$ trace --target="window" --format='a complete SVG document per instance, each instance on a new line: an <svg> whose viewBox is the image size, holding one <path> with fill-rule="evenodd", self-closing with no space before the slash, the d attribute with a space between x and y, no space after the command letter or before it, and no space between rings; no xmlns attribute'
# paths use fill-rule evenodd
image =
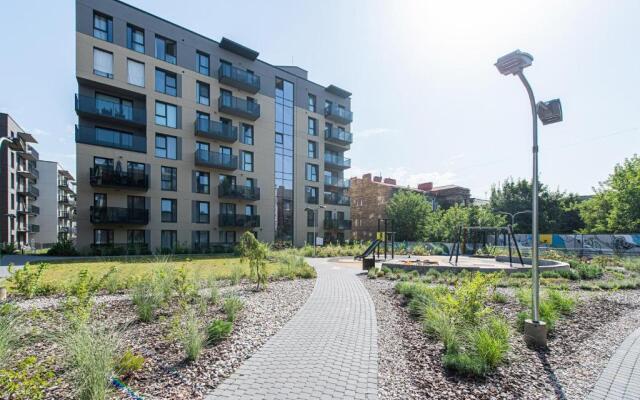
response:
<svg viewBox="0 0 640 400"><path fill-rule="evenodd" d="M146 210L146 198L143 196L127 196L127 206L129 209L138 210Z"/></svg>
<svg viewBox="0 0 640 400"><path fill-rule="evenodd" d="M313 159L317 158L317 142L312 141L308 141L308 157Z"/></svg>
<svg viewBox="0 0 640 400"><path fill-rule="evenodd" d="M137 179L138 179L146 174L146 165L143 163L133 162L129 161L127 164L127 170L130 174L135 175Z"/></svg>
<svg viewBox="0 0 640 400"><path fill-rule="evenodd" d="M14 189L15 187L15 174L13 173L11 173L11 189Z"/></svg>
<svg viewBox="0 0 640 400"><path fill-rule="evenodd" d="M311 181L317 182L318 180L318 165L307 163L305 167L306 171L306 180Z"/></svg>
<svg viewBox="0 0 640 400"><path fill-rule="evenodd" d="M327 100L325 100L324 108L325 114L330 110L331 110L332 106L333 105L331 101Z"/></svg>
<svg viewBox="0 0 640 400"><path fill-rule="evenodd" d="M96 127L95 130L95 134L96 144L103 145L111 147L124 148L133 148L133 136L131 133L118 131L104 128Z"/></svg>
<svg viewBox="0 0 640 400"><path fill-rule="evenodd" d="M206 105L210 105L210 85L199 81L197 81L196 86L196 101L200 104Z"/></svg>
<svg viewBox="0 0 640 400"><path fill-rule="evenodd" d="M220 203L220 214L225 215L235 215L236 211L236 205L232 203Z"/></svg>
<svg viewBox="0 0 640 400"><path fill-rule="evenodd" d="M210 174L207 172L195 171L195 193L210 194Z"/></svg>
<svg viewBox="0 0 640 400"><path fill-rule="evenodd" d="M128 59L127 62L128 79L128 83L138 86L143 87L145 86L145 72L143 63Z"/></svg>
<svg viewBox="0 0 640 400"><path fill-rule="evenodd" d="M197 111L196 114L197 128L199 131L208 132L210 131L210 115L207 113L205 113Z"/></svg>
<svg viewBox="0 0 640 400"><path fill-rule="evenodd" d="M254 178L246 178L245 185L243 185L247 188L251 189L255 189L256 185L255 180Z"/></svg>
<svg viewBox="0 0 640 400"><path fill-rule="evenodd" d="M94 157L94 167L103 167L109 169L113 168L113 159L100 157Z"/></svg>
<svg viewBox="0 0 640 400"><path fill-rule="evenodd" d="M14 210L15 206L15 196L12 192L11 197L11 210Z"/></svg>
<svg viewBox="0 0 640 400"><path fill-rule="evenodd" d="M236 241L235 231L220 231L219 234L219 238L220 242L225 243L235 243Z"/></svg>
<svg viewBox="0 0 640 400"><path fill-rule="evenodd" d="M142 53L146 52L145 51L144 30L135 26L128 24L127 27L127 48Z"/></svg>
<svg viewBox="0 0 640 400"><path fill-rule="evenodd" d="M113 54L96 48L94 48L93 72L96 75L108 78L113 80Z"/></svg>
<svg viewBox="0 0 640 400"><path fill-rule="evenodd" d="M248 124L241 124L242 133L241 137L241 141L243 144L252 145L254 144L253 126Z"/></svg>
<svg viewBox="0 0 640 400"><path fill-rule="evenodd" d="M310 135L317 136L317 120L313 118L309 117L308 120L308 134Z"/></svg>
<svg viewBox="0 0 640 400"><path fill-rule="evenodd" d="M169 167L161 166L161 190L166 191L177 191L177 169L173 167Z"/></svg>
<svg viewBox="0 0 640 400"><path fill-rule="evenodd" d="M173 136L164 135L160 134L156 134L156 138L155 142L156 146L155 153L156 157L162 158L173 159L177 159L177 138Z"/></svg>
<svg viewBox="0 0 640 400"><path fill-rule="evenodd" d="M161 36L156 35L155 42L155 54L156 58L160 59L172 64L176 64L177 48L176 42L170 39L165 38Z"/></svg>
<svg viewBox="0 0 640 400"><path fill-rule="evenodd" d="M161 222L177 222L177 199L167 199L163 198L161 201Z"/></svg>
<svg viewBox="0 0 640 400"><path fill-rule="evenodd" d="M201 201L196 201L194 211L194 223L209 223L210 219L210 206L209 202Z"/></svg>
<svg viewBox="0 0 640 400"><path fill-rule="evenodd" d="M316 187L309 186L305 186L305 198L307 203L312 204L318 204L318 188Z"/></svg>
<svg viewBox="0 0 640 400"><path fill-rule="evenodd" d="M253 158L253 152L243 151L241 153L241 170L245 171L252 172L254 171Z"/></svg>
<svg viewBox="0 0 640 400"><path fill-rule="evenodd" d="M245 205L245 215L248 216L255 216L256 214L256 206L254 205Z"/></svg>
<svg viewBox="0 0 640 400"><path fill-rule="evenodd" d="M146 244L146 238L145 231L143 230L128 230L127 233L127 243L130 245L141 245Z"/></svg>
<svg viewBox="0 0 640 400"><path fill-rule="evenodd" d="M113 34L113 22L111 17L98 13L94 13L93 36L99 39L111 42L113 41L112 32Z"/></svg>
<svg viewBox="0 0 640 400"><path fill-rule="evenodd" d="M196 152L200 154L202 159L203 158L204 158L208 160L210 149L210 144L205 142L201 142L197 141L196 144L195 148Z"/></svg>
<svg viewBox="0 0 640 400"><path fill-rule="evenodd" d="M209 231L193 231L193 241L192 246L196 249L209 246Z"/></svg>
<svg viewBox="0 0 640 400"><path fill-rule="evenodd" d="M315 112L316 110L316 96L312 94L308 94L308 110L312 112Z"/></svg>
<svg viewBox="0 0 640 400"><path fill-rule="evenodd" d="M312 245L314 244L314 236L315 236L314 232L307 232L307 244Z"/></svg>
<svg viewBox="0 0 640 400"><path fill-rule="evenodd" d="M175 249L175 248L177 244L177 231L173 230L162 230L161 233L161 247L162 249L171 250Z"/></svg>
<svg viewBox="0 0 640 400"><path fill-rule="evenodd" d="M314 210L308 209L306 210L307 214L307 227L314 227L315 225L315 214Z"/></svg>
<svg viewBox="0 0 640 400"><path fill-rule="evenodd" d="M103 229L94 229L94 244L99 245L108 245L113 244L113 230Z"/></svg>
<svg viewBox="0 0 640 400"><path fill-rule="evenodd" d="M173 128L177 128L177 106L169 104L158 101L156 101L155 110L155 121L157 125L165 126Z"/></svg>
<svg viewBox="0 0 640 400"><path fill-rule="evenodd" d="M171 72L156 68L155 73L155 91L166 94L172 96L177 96L177 78L176 74Z"/></svg>
<svg viewBox="0 0 640 400"><path fill-rule="evenodd" d="M208 54L198 51L196 53L196 61L197 71L202 74L205 75L209 76L210 70L209 65L210 67L210 59Z"/></svg>

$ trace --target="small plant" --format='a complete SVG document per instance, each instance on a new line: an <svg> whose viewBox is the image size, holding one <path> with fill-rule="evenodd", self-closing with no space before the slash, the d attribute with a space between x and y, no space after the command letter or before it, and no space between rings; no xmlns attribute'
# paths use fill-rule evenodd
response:
<svg viewBox="0 0 640 400"><path fill-rule="evenodd" d="M39 363L35 356L29 356L19 362L16 368L0 370L0 392L9 399L22 400L40 400L45 398L45 390L56 383L55 375L50 369L50 365Z"/></svg>
<svg viewBox="0 0 640 400"><path fill-rule="evenodd" d="M235 296L231 296L224 300L223 307L224 311L227 316L227 321L233 322L237 319L237 314L241 311L244 306L243 301L239 298Z"/></svg>
<svg viewBox="0 0 640 400"><path fill-rule="evenodd" d="M0 365L6 365L6 362L11 351L18 340L18 334L17 330L16 319L12 311L5 314L0 312Z"/></svg>
<svg viewBox="0 0 640 400"><path fill-rule="evenodd" d="M376 268L370 268L367 274L367 277L370 279L376 279L378 277Z"/></svg>
<svg viewBox="0 0 640 400"><path fill-rule="evenodd" d="M143 356L134 354L130 349L127 349L118 360L116 365L115 370L119 376L123 377L127 377L133 373L138 371L142 369L145 360Z"/></svg>
<svg viewBox="0 0 640 400"><path fill-rule="evenodd" d="M592 264L582 263L578 263L574 266L579 275L581 279L588 280L597 279L602 277L604 272L602 267Z"/></svg>
<svg viewBox="0 0 640 400"><path fill-rule="evenodd" d="M242 278L244 274L243 275L242 267L239 265L234 265L231 269L229 278L232 286L238 285L241 281Z"/></svg>
<svg viewBox="0 0 640 400"><path fill-rule="evenodd" d="M64 304L65 310L65 314L69 320L75 321L83 324L90 316L93 305L93 301L95 294L104 284L107 279L116 272L116 268L112 267L107 273L97 280L90 276L87 269L80 271L76 280L69 288L67 298Z"/></svg>
<svg viewBox="0 0 640 400"><path fill-rule="evenodd" d="M71 240L66 239L62 239L56 243L47 251L47 255L52 256L77 256L78 254L77 250L75 249Z"/></svg>
<svg viewBox="0 0 640 400"><path fill-rule="evenodd" d="M174 281L173 285L175 292L177 295L179 304L184 307L198 297L198 292L196 284L193 280L188 277L186 270L183 265L176 270L174 277Z"/></svg>
<svg viewBox="0 0 640 400"><path fill-rule="evenodd" d="M133 287L131 296L133 304L136 306L136 310L139 318L142 322L149 322L154 319L156 310L161 306L163 299L163 294L160 288L151 280L141 279Z"/></svg>
<svg viewBox="0 0 640 400"><path fill-rule="evenodd" d="M233 323L229 321L219 320L214 320L208 327L207 331L208 335L208 343L215 344L229 337L232 331L233 327Z"/></svg>
<svg viewBox="0 0 640 400"><path fill-rule="evenodd" d="M556 290L551 290L551 289L547 291L548 300L552 305L559 313L564 315L572 313L574 310L577 302L575 298Z"/></svg>
<svg viewBox="0 0 640 400"><path fill-rule="evenodd" d="M206 335L203 331L201 324L194 310L188 310L183 321L182 322L178 337L180 343L186 355L186 359L189 361L195 361L199 356L205 344L207 339Z"/></svg>
<svg viewBox="0 0 640 400"><path fill-rule="evenodd" d="M265 244L258 241L253 233L246 231L241 237L239 246L239 250L243 261L248 261L250 269L251 276L255 281L257 285L255 290L261 290L261 288L266 288L268 275L267 277L266 263L268 252L268 248Z"/></svg>
<svg viewBox="0 0 640 400"><path fill-rule="evenodd" d="M390 269L388 266L383 266L381 270L382 271L384 275L388 275L388 274L392 273L391 267Z"/></svg>
<svg viewBox="0 0 640 400"><path fill-rule="evenodd" d="M507 303L508 299L506 295L500 292L496 291L492 294L491 299L491 301L495 303L503 304Z"/></svg>
<svg viewBox="0 0 640 400"><path fill-rule="evenodd" d="M8 270L10 276L7 280L12 283L16 291L27 298L32 298L37 294L39 287L39 282L43 273L47 267L47 264L41 263L34 269L28 262L20 269L15 269L12 264L9 265Z"/></svg>
<svg viewBox="0 0 640 400"><path fill-rule="evenodd" d="M216 304L220 301L220 296L219 292L218 285L215 275L210 275L207 280L207 286L206 297L207 301L211 304Z"/></svg>

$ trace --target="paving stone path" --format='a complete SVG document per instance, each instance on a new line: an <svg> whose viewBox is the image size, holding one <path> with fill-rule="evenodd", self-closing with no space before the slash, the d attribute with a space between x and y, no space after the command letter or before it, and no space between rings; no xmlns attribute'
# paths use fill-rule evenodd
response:
<svg viewBox="0 0 640 400"><path fill-rule="evenodd" d="M368 292L357 276L358 270L322 259L309 259L318 272L317 283L309 299L293 318L256 353L244 363L209 395L208 399L377 399L377 326L374 305Z"/></svg>
<svg viewBox="0 0 640 400"><path fill-rule="evenodd" d="M600 376L588 398L589 400L620 399L640 399L640 327L626 338L616 351Z"/></svg>

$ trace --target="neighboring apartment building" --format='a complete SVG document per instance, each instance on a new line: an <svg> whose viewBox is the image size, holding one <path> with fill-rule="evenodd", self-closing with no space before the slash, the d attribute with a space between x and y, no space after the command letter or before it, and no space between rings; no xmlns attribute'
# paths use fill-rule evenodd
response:
<svg viewBox="0 0 640 400"><path fill-rule="evenodd" d="M37 247L49 247L62 239L75 240L75 192L73 187L74 179L72 175L55 161L37 160L37 167L39 174L38 184L39 192L38 202L39 206L39 213L34 219L39 228L39 232L33 235Z"/></svg>
<svg viewBox="0 0 640 400"><path fill-rule="evenodd" d="M1 146L0 161L0 239L1 243L14 243L18 249L34 244L33 234L39 232L39 226L33 222L34 217L38 215L39 209L36 203L39 195L39 191L36 185L39 176L36 164L39 157L38 153L31 144L37 143L33 136L25 132L8 114L0 113L0 137L7 137L13 140L11 144L6 143Z"/></svg>
<svg viewBox="0 0 640 400"><path fill-rule="evenodd" d="M351 132L350 93L332 85L325 87L307 80L307 71L291 66L274 66L259 60L257 52L225 38L217 42L119 1L111 0L76 0L76 72L78 84L76 106L79 122L76 130L78 214L78 245L82 248L88 246L145 246L152 250L180 245L201 248L213 243L234 243L244 231L254 232L260 240L292 242L300 246L313 237L313 221L307 208L316 210L323 204L330 213L320 213L318 224L328 237L349 239L349 204L343 172L350 167L350 160L344 156L352 141Z"/></svg>
<svg viewBox="0 0 640 400"><path fill-rule="evenodd" d="M418 184L418 188L426 191L439 207L448 208L456 204L467 206L472 204L470 193L470 189L456 185L448 185L436 187L433 187L432 183Z"/></svg>

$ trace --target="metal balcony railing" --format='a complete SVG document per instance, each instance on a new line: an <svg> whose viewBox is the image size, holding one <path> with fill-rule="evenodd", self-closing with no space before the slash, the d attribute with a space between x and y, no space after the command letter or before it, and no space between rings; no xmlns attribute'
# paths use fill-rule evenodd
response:
<svg viewBox="0 0 640 400"><path fill-rule="evenodd" d="M195 164L201 166L220 169L231 170L236 170L238 167L238 157L235 155L223 154L218 152L214 152L203 150L196 150L195 155Z"/></svg>
<svg viewBox="0 0 640 400"><path fill-rule="evenodd" d="M257 93L260 89L260 77L247 71L227 64L221 64L218 70L218 79L220 83L226 84L251 93Z"/></svg>
<svg viewBox="0 0 640 400"><path fill-rule="evenodd" d="M213 121L202 118L197 118L195 122L195 135L213 139L232 143L238 140L238 128L233 126L233 125L217 121Z"/></svg>
<svg viewBox="0 0 640 400"><path fill-rule="evenodd" d="M253 201L260 200L260 189L256 187L249 187L241 185L225 184L223 183L218 186L218 198L230 198L246 200Z"/></svg>

